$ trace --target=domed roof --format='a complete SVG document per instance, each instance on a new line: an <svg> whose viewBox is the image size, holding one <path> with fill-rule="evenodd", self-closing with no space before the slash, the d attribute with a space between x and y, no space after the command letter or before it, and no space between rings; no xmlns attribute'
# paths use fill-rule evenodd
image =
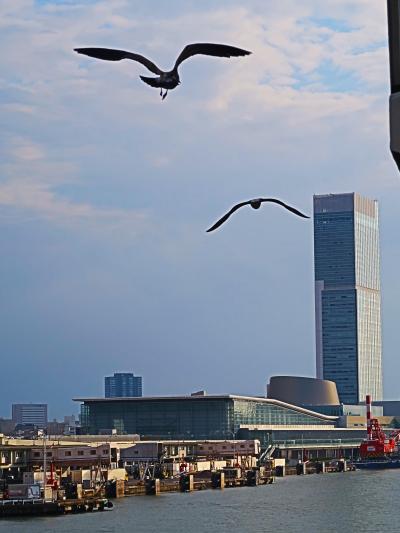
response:
<svg viewBox="0 0 400 533"><path fill-rule="evenodd" d="M272 376L267 387L267 397L296 405L339 405L340 403L335 382L308 377L290 376Z"/></svg>

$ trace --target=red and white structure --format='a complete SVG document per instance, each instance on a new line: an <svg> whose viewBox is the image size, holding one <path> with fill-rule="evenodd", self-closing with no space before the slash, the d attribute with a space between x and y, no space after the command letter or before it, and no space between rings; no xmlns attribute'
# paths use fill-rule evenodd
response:
<svg viewBox="0 0 400 533"><path fill-rule="evenodd" d="M371 396L367 394L366 399L367 429L367 439L362 442L360 446L360 454L361 458L367 458L384 457L394 453L396 446L396 440L392 437L387 438L380 425L378 419L374 418L371 418Z"/></svg>
<svg viewBox="0 0 400 533"><path fill-rule="evenodd" d="M371 416L371 396L367 394L366 399L366 408L367 428L367 439L368 441L372 440L372 435Z"/></svg>

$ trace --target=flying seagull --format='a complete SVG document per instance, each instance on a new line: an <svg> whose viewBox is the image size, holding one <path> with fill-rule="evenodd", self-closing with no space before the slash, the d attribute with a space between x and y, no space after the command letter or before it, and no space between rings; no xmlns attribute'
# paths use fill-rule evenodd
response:
<svg viewBox="0 0 400 533"><path fill-rule="evenodd" d="M254 209L259 209L262 203L266 202L270 202L278 204L282 206L298 216L305 218L311 218L292 207L277 199L271 198L257 198L247 201L241 202L236 205L228 212L222 217L211 227L206 231L209 232L214 231L219 227L236 211L242 207L246 205L250 205Z"/></svg>
<svg viewBox="0 0 400 533"><path fill-rule="evenodd" d="M145 66L148 70L157 75L157 77L150 77L140 76L142 81L153 87L160 88L160 95L163 101L167 95L168 91L173 89L180 84L180 80L178 72L178 68L183 61L197 54L221 57L243 56L251 54L251 52L235 47L223 44L205 43L188 44L182 51L176 61L172 70L168 71L162 71L151 61L144 56L126 51L106 48L76 48L75 51L81 54L100 59L111 61L118 61L124 59L130 59L138 62Z"/></svg>

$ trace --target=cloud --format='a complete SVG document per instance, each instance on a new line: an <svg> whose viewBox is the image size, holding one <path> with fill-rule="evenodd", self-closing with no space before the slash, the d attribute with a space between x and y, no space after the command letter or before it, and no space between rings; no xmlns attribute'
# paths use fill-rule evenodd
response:
<svg viewBox="0 0 400 533"><path fill-rule="evenodd" d="M150 160L151 164L157 168L163 168L169 166L171 163L171 158L170 156L165 154L165 155L160 154L150 158Z"/></svg>
<svg viewBox="0 0 400 533"><path fill-rule="evenodd" d="M11 153L17 160L21 160L32 161L42 159L44 158L44 152L42 148L36 144L30 141L22 139L16 139L12 139Z"/></svg>
<svg viewBox="0 0 400 533"><path fill-rule="evenodd" d="M5 60L0 82L7 99L1 104L9 123L9 133L4 134L14 160L2 162L12 178L25 179L33 170L40 186L25 189L30 198L47 193L42 205L59 200L60 213L74 205L58 186L63 183L75 183L75 195L79 200L79 186L84 181L96 200L98 193L95 185L111 158L115 163L108 168L116 185L130 173L133 159L135 171L148 164L150 174L180 164L195 142L204 151L214 135L239 141L240 131L248 131L252 124L260 130L260 137L247 136L242 142L257 145L267 139L275 150L289 134L303 140L323 130L336 136L339 127L361 131L367 140L386 128L387 114L382 113L387 75L384 10L375 4L361 0L338 1L326 0L322 14L320 1L306 0L300 4L291 0L266 5L255 0L245 7L239 2L221 2L215 6L183 8L173 1L168 12L141 9L139 3L120 0L79 3L36 3L20 0L10 5L0 4L0 13L5 33L1 44ZM183 85L161 105L155 92L143 85L137 77L143 67L132 62L107 63L76 55L72 51L75 46L96 45L123 47L143 52L163 66L171 64L183 45L193 40L210 40L234 43L254 51L250 57L227 60L198 58L190 60L182 66ZM24 115L33 117L29 127L30 142L24 144L22 128ZM152 142L155 135L162 138L161 146ZM131 179L132 187L138 185L138 179ZM87 199L81 198L81 204L88 205Z"/></svg>
<svg viewBox="0 0 400 533"><path fill-rule="evenodd" d="M256 118L260 112L274 112L278 109L294 112L308 120L335 116L339 113L356 113L361 109L371 108L376 97L373 93L376 87L384 88L387 81L386 43L382 42L382 30L371 35L372 18L356 18L353 23L363 25L344 31L336 30L314 19L315 13L311 9L306 18L303 10L291 10L291 18L285 14L266 20L246 9L238 9L214 18L214 24L220 22L222 33L226 24L231 30L224 29L232 39L248 42L247 46L255 53L243 62L235 61L231 66L222 68L217 78L216 94L208 105L208 109L216 111L239 107L242 112L240 118L244 116ZM346 84L338 88L337 77L347 76ZM331 65L329 70L325 69L327 64Z"/></svg>
<svg viewBox="0 0 400 533"><path fill-rule="evenodd" d="M112 209L82 202L75 202L56 192L57 188L76 181L76 168L72 164L59 161L51 162L48 158L45 148L26 138L13 137L9 140L8 153L8 161L1 164L0 168L3 178L0 182L0 206L17 210L23 218L27 214L60 224L65 224L89 222L112 227L127 225L131 230L141 232L147 225L147 216L144 210L136 210Z"/></svg>
<svg viewBox="0 0 400 533"><path fill-rule="evenodd" d="M20 180L17 180L0 185L0 204L6 206L28 211L33 213L40 217L50 219L57 222L70 222L74 220L89 221L101 221L106 222L112 225L120 225L124 223L143 225L146 219L145 214L125 211L118 209L100 209L90 204L79 203L75 203L63 198L40 184Z"/></svg>
<svg viewBox="0 0 400 533"><path fill-rule="evenodd" d="M3 112L12 113L21 113L31 115L35 114L35 110L34 106L32 106L16 103L10 103L8 104L2 104L1 103L0 108Z"/></svg>

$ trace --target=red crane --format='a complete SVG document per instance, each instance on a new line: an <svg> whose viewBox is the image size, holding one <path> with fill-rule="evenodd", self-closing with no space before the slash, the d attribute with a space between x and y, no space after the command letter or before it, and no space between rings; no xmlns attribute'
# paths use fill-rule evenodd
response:
<svg viewBox="0 0 400 533"><path fill-rule="evenodd" d="M396 442L399 438L399 435L394 436L392 435L388 438L380 426L378 419L374 418L371 418L371 395L366 395L367 419L367 439L363 441L360 446L360 455L363 459L367 458L384 457L394 453L396 449Z"/></svg>

